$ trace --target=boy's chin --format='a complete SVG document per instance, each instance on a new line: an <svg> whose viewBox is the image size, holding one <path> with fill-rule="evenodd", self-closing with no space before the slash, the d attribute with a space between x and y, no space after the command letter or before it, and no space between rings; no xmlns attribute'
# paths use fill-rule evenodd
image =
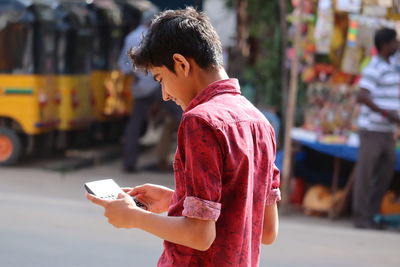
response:
<svg viewBox="0 0 400 267"><path fill-rule="evenodd" d="M183 105L176 101L174 101L176 105L180 106L182 110L185 110L186 106L185 108Z"/></svg>

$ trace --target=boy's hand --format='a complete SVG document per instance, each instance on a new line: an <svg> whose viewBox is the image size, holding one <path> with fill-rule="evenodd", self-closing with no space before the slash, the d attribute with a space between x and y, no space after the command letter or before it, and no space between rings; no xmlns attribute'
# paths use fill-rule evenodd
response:
<svg viewBox="0 0 400 267"><path fill-rule="evenodd" d="M168 211L169 206L174 192L173 190L163 186L151 184L146 184L132 188L123 188L124 191L130 195L135 197L139 201L146 205L149 211L156 213L160 213Z"/></svg>
<svg viewBox="0 0 400 267"><path fill-rule="evenodd" d="M132 198L128 194L124 193L120 193L117 200L105 200L91 194L86 193L86 198L95 204L104 207L105 211L104 216L108 218L108 222L115 227L120 228L136 228L137 226L139 213L144 211L136 206Z"/></svg>

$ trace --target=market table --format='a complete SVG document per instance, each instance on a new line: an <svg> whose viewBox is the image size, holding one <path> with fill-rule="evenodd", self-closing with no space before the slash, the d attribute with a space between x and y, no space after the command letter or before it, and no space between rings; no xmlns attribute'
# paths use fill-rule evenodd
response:
<svg viewBox="0 0 400 267"><path fill-rule="evenodd" d="M316 136L311 133L299 128L294 128L291 135L292 140L303 146L307 147L321 153L332 156L334 158L334 162L331 188L332 194L335 194L338 189L339 174L341 169L341 161L346 160L354 163L357 161L358 151L358 147L357 143L352 145L344 144L330 144L318 142ZM354 166L345 185L343 198L333 204L329 213L329 217L333 219L340 215L349 203L350 195L354 179ZM395 170L400 172L400 150L396 150L396 163ZM281 169L281 161L283 158L283 153L278 153L276 165Z"/></svg>
<svg viewBox="0 0 400 267"><path fill-rule="evenodd" d="M346 160L353 162L356 162L358 153L358 147L354 146L350 146L345 144L329 144L314 142L293 138L294 141L296 141L302 145L310 148L319 152L338 158ZM400 172L400 150L396 150L396 163L395 170Z"/></svg>

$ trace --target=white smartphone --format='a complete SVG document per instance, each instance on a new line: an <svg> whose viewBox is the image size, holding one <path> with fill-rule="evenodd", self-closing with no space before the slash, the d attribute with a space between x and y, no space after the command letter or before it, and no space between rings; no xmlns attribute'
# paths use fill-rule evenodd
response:
<svg viewBox="0 0 400 267"><path fill-rule="evenodd" d="M112 200L116 200L118 196L118 194L123 192L122 190L116 182L112 179L102 179L104 180L99 180L85 183L84 186L88 193L92 194L99 197L103 199ZM137 200L133 197L132 197L138 207L147 210L147 206Z"/></svg>

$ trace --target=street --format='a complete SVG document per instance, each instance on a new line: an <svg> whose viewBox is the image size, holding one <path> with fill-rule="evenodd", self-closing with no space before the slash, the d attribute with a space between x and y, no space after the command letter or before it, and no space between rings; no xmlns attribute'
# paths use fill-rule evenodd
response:
<svg viewBox="0 0 400 267"><path fill-rule="evenodd" d="M141 172L136 174L125 174L120 171L120 161L116 160L101 165L65 173L55 171L45 170L34 164L0 169L0 267L84 267L97 266L101 267L116 266L155 266L162 251L162 241L142 231L114 229L103 217L103 209L85 200L83 182L104 178L114 178L120 186L132 186L144 183L155 183L173 187L173 174L161 174ZM260 266L380 266L400 266L400 233L393 231L370 231L353 229L349 220L330 221L326 218L313 218L297 214L281 216L278 240L272 246L263 246Z"/></svg>

